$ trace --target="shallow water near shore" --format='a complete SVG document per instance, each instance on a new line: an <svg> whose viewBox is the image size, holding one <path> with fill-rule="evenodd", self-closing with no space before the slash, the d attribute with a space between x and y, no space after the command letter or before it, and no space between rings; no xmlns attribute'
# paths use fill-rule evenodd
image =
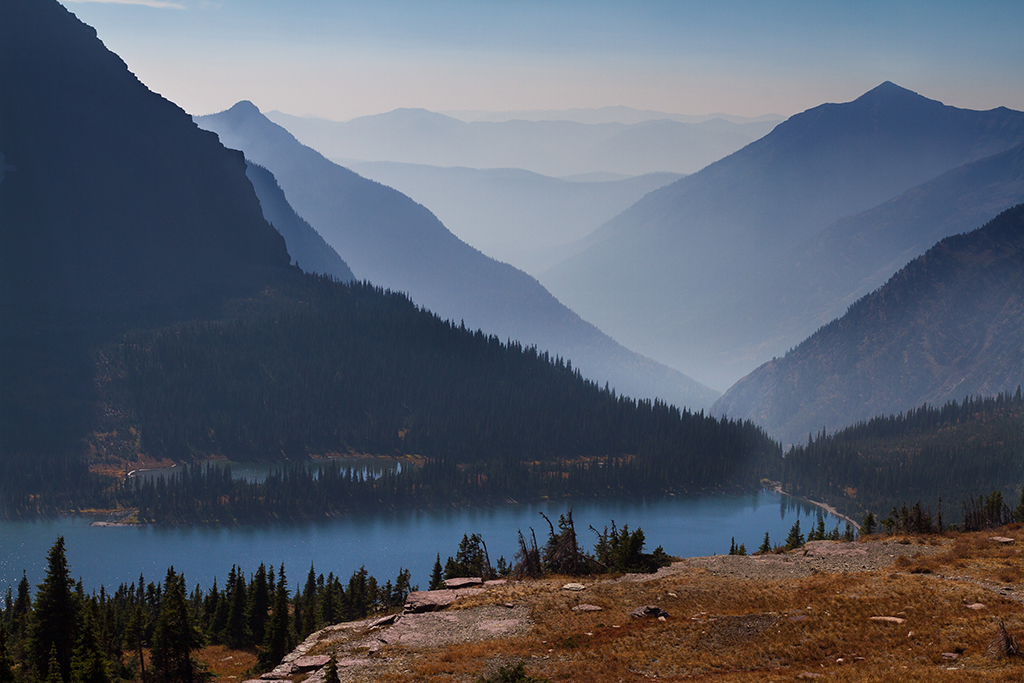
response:
<svg viewBox="0 0 1024 683"><path fill-rule="evenodd" d="M558 516L571 506L579 540L589 550L596 538L589 526L602 529L612 523L644 529L648 552L660 544L669 554L686 557L728 553L732 537L753 553L761 543L767 530L774 544L782 543L797 518L805 534L816 524L820 509L771 490L735 496L667 497L644 501L562 501L482 507L388 512L370 515L348 515L321 521L252 526L158 528L158 527L92 527L93 518L75 517L30 521L0 521L0 591L17 584L24 570L33 587L43 580L47 552L58 536L64 536L71 573L89 592L137 580L141 572L148 581L161 581L169 565L184 573L190 589L197 583L207 589L215 576L222 585L232 563L251 574L262 561L277 566L284 562L291 587L303 584L312 561L318 574L332 572L344 579L363 566L381 582L394 579L401 567L411 570L413 583L425 588L436 555L454 555L463 534L481 533L493 564L502 555L510 563L517 549L517 530L528 536L533 527L542 546L549 528L539 512L546 514L557 524ZM826 529L845 528L845 522L825 514Z"/></svg>

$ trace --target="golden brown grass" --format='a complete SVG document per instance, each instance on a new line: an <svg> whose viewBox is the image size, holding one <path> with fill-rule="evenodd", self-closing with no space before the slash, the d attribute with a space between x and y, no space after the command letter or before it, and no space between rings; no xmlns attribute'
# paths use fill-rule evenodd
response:
<svg viewBox="0 0 1024 683"><path fill-rule="evenodd" d="M221 645L212 645L201 649L196 654L196 658L207 666L213 675L215 681L222 683L240 682L251 678L246 672L252 669L256 662L256 655L253 651L245 650L233 650Z"/></svg>
<svg viewBox="0 0 1024 683"><path fill-rule="evenodd" d="M724 682L775 681L812 680L811 673L832 681L1024 681L1024 658L994 661L984 656L986 646L996 632L996 618L1002 619L1011 633L1024 637L1024 607L996 589L1016 589L1024 576L1024 558L1018 545L1001 546L988 540L993 532L932 539L914 539L890 569L852 573L820 573L801 579L758 581L716 577L701 571L682 572L645 583L597 581L580 594L560 590L561 580L515 583L465 602L513 602L530 605L536 626L528 637L423 651L409 672L390 674L391 683L415 681L471 681L503 664L525 661L528 674L557 681L715 680ZM667 621L631 618L629 611L645 604L656 604L671 613ZM915 557L914 543L946 543L950 549L934 557ZM604 607L600 612L572 612L570 608L581 601ZM872 616L900 617L903 624L872 621ZM1017 537L1019 530L1004 530L999 533Z"/></svg>

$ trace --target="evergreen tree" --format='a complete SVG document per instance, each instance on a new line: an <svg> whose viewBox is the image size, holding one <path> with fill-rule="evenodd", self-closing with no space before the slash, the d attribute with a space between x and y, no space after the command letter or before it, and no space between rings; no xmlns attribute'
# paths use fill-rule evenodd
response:
<svg viewBox="0 0 1024 683"><path fill-rule="evenodd" d="M861 525L861 535L866 536L875 533L877 526L876 520L874 514L869 511L864 518Z"/></svg>
<svg viewBox="0 0 1024 683"><path fill-rule="evenodd" d="M265 630L265 637L258 656L257 668L262 671L269 671L277 665L289 650L289 624L287 583L283 563L276 583L275 597L270 617Z"/></svg>
<svg viewBox="0 0 1024 683"><path fill-rule="evenodd" d="M71 683L111 683L101 649L95 633L96 629L91 609L84 609L79 638L71 663Z"/></svg>
<svg viewBox="0 0 1024 683"><path fill-rule="evenodd" d="M56 644L54 642L51 647L47 668L48 672L44 683L66 683L61 673L61 667L59 662Z"/></svg>
<svg viewBox="0 0 1024 683"><path fill-rule="evenodd" d="M70 679L70 665L75 643L77 616L77 606L65 553L64 537L59 537L48 552L46 576L42 584L38 586L35 602L29 622L29 656L40 678L48 677L51 672L51 660L55 655L61 678L66 681Z"/></svg>
<svg viewBox="0 0 1024 683"><path fill-rule="evenodd" d="M438 553L432 570L430 579L429 590L437 590L443 587L443 572L439 553Z"/></svg>
<svg viewBox="0 0 1024 683"><path fill-rule="evenodd" d="M758 549L758 553L761 554L770 553L772 549L768 532L766 531L764 539L761 545Z"/></svg>
<svg viewBox="0 0 1024 683"><path fill-rule="evenodd" d="M790 531L787 537L785 546L787 550L792 550L800 547L804 545L805 541L804 537L800 529L800 521L797 519Z"/></svg>
<svg viewBox="0 0 1024 683"><path fill-rule="evenodd" d="M14 683L15 679L14 668L14 661L10 654L8 647L8 634L6 629L3 624L0 624L0 683Z"/></svg>
<svg viewBox="0 0 1024 683"><path fill-rule="evenodd" d="M168 571L163 590L162 603L154 634L151 660L153 680L157 683L196 683L204 678L201 671L192 659L191 652L200 646L198 635L194 628L188 610L183 576L176 575L172 566Z"/></svg>
<svg viewBox="0 0 1024 683"><path fill-rule="evenodd" d="M245 616L247 601L244 573L233 565L229 575L225 599L228 604L226 621L222 640L230 647L237 649L244 647L248 642Z"/></svg>
<svg viewBox="0 0 1024 683"><path fill-rule="evenodd" d="M248 601L246 609L246 619L249 639L251 643L260 644L264 641L265 628L271 603L271 596L266 567L262 562L253 577L248 593Z"/></svg>
<svg viewBox="0 0 1024 683"><path fill-rule="evenodd" d="M334 655L331 655L326 668L324 683L340 683L340 680L337 669L337 663Z"/></svg>
<svg viewBox="0 0 1024 683"><path fill-rule="evenodd" d="M316 574L312 561L303 593L303 621L301 631L301 636L304 637L316 631L319 624ZM296 619L298 622L298 612L296 612Z"/></svg>

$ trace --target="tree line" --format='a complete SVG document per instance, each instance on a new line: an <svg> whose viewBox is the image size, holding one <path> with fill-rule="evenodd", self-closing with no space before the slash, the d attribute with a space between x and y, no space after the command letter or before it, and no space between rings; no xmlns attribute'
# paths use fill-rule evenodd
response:
<svg viewBox="0 0 1024 683"><path fill-rule="evenodd" d="M908 500L925 501L925 512L929 507L937 513L941 501L967 501L980 492L996 490L1008 498L1016 494L1024 483L1024 399L1019 387L1015 393L1005 393L992 397L969 397L937 407L926 405L895 415L876 417L831 434L809 436L807 444L792 448L783 459L781 480L787 492L814 500L826 500L849 515L900 508ZM957 507L947 512L955 523L966 510Z"/></svg>
<svg viewBox="0 0 1024 683"><path fill-rule="evenodd" d="M100 409L91 443L101 461L105 454L118 463L117 443L129 457L138 452L183 463L218 455L230 460L299 463L323 454L417 455L429 463L423 468L375 482L353 482L350 489L359 493L333 495L316 479L284 466L279 478L249 490L240 483L224 493L241 519L278 516L278 492L299 492L322 505L301 514L322 515L373 499L389 506L398 500L471 502L538 495L614 495L623 490L647 494L726 487L755 488L763 477L778 474L782 449L754 424L713 417L655 400L628 398L584 378L571 362L533 347L471 330L416 307L406 296L361 283L342 284L320 276L281 282L257 298L235 302L231 316L130 332L96 352ZM75 458L6 451L0 458L16 483L0 487L0 510L7 515L30 515L84 507L144 506L163 522L198 521L223 515L200 502L206 485L229 486L197 472L158 491L122 485L93 476Z"/></svg>
<svg viewBox="0 0 1024 683"><path fill-rule="evenodd" d="M72 581L62 536L48 552L46 575L34 594L24 575L15 591L8 587L0 612L0 683L115 683L128 680L149 683L199 683L209 679L209 673L193 654L205 644L223 644L234 649L256 650L258 657L254 673L270 670L306 636L328 624L358 619L402 607L411 590L409 570L401 569L395 580L381 584L362 567L346 581L330 572L326 577L311 565L304 582L291 591L283 563L276 569L263 564L247 577L240 567L231 567L224 585L187 589L185 576L170 567L161 582L147 582L144 577L109 592L102 586L98 592L86 593L81 583Z"/></svg>

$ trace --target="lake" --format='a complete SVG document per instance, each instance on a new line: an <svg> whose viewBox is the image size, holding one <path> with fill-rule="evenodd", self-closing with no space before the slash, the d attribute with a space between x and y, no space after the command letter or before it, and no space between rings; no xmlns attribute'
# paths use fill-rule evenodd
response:
<svg viewBox="0 0 1024 683"><path fill-rule="evenodd" d="M150 527L93 527L89 518L73 517L32 521L0 521L0 593L17 584L25 570L34 588L44 577L47 551L58 536L64 535L71 575L82 580L88 592L137 580L142 572L148 581L161 581L170 564L185 574L190 590L198 581L206 590L216 576L221 587L232 564L237 564L249 575L263 562L277 566L284 561L291 588L303 584L311 562L325 575L330 571L346 579L362 565L381 582L393 580L401 567L411 570L413 583L425 589L437 553L454 556L463 534L481 534L494 564L500 555L511 561L517 549L517 530L535 529L539 545L543 547L548 529L539 512L547 514L554 523L570 504L563 502L412 511L341 517L323 521L262 526L162 528ZM671 556L698 556L727 553L733 537L753 553L768 531L773 543L783 542L796 518L805 534L816 522L819 510L773 491L739 496L672 497L630 502L586 501L573 503L573 513L579 540L589 551L596 538L589 525L602 529L611 522L645 530L648 552L660 544ZM840 520L826 514L827 529L834 528Z"/></svg>

